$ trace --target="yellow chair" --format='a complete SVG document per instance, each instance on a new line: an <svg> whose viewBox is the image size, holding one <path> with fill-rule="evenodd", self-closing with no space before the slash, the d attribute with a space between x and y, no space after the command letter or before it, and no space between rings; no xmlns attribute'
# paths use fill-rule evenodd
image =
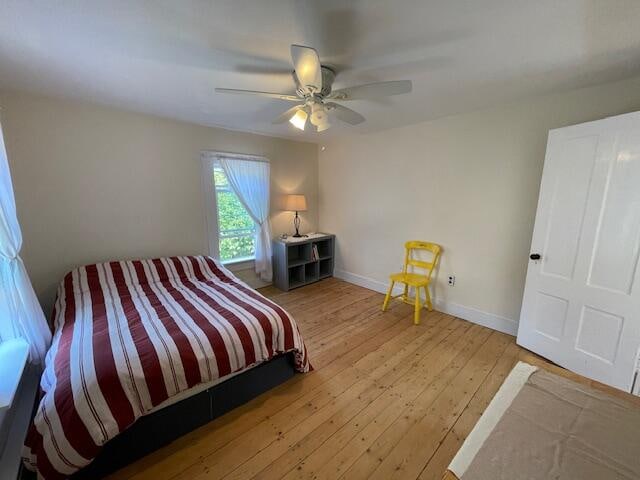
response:
<svg viewBox="0 0 640 480"><path fill-rule="evenodd" d="M383 304L382 311L386 311L390 299L401 297L404 302L415 305L414 322L417 326L420 322L420 288L424 289L426 297L426 306L429 311L433 310L429 287L432 273L437 264L441 252L441 248L438 244L420 241L409 241L405 243L406 253L402 272L396 273L390 275L390 285ZM414 259L414 251L426 251L431 253L432 257L430 262ZM404 283L404 293L392 297L393 288L396 282ZM408 296L409 287L415 287L415 299L411 302ZM416 268L424 270L423 274L415 273ZM408 271L411 266L411 272Z"/></svg>

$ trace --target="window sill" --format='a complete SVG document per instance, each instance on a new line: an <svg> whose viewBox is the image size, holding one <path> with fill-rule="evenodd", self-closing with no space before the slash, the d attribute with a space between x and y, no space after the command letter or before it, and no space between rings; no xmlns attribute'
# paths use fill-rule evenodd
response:
<svg viewBox="0 0 640 480"><path fill-rule="evenodd" d="M0 478L6 479L13 478L18 478L21 465L21 451L31 418L38 390L41 370L38 366L26 365L28 356L28 344L23 340L12 340L0 344L0 399L2 407L0 409Z"/></svg>
<svg viewBox="0 0 640 480"><path fill-rule="evenodd" d="M11 407L17 390L28 358L29 348L27 342L21 339L15 339L0 343L0 412L3 412Z"/></svg>

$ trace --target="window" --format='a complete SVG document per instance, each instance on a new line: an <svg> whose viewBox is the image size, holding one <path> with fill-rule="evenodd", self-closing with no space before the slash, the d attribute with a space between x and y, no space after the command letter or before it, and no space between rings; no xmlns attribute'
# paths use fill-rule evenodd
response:
<svg viewBox="0 0 640 480"><path fill-rule="evenodd" d="M255 259L255 224L236 194L230 186L224 171L217 160L213 165L213 181L215 188L217 211L218 237L219 257L221 261L226 262L248 260Z"/></svg>
<svg viewBox="0 0 640 480"><path fill-rule="evenodd" d="M202 182L205 209L206 231L210 255L226 263L239 263L233 269L238 270L252 265L260 279L270 283L272 276L272 266L271 231L269 215L270 183L270 164L268 159L262 156L212 151L201 152Z"/></svg>

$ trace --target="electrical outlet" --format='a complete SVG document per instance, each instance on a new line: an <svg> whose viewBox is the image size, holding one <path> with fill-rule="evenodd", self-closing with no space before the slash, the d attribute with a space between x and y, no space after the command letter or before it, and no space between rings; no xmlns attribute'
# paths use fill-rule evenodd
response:
<svg viewBox="0 0 640 480"><path fill-rule="evenodd" d="M449 275L448 278L448 285L450 286L454 286L455 284L455 276L453 275Z"/></svg>

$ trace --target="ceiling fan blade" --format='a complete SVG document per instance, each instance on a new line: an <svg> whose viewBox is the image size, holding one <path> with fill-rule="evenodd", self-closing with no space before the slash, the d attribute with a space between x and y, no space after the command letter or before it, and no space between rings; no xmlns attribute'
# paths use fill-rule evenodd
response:
<svg viewBox="0 0 640 480"><path fill-rule="evenodd" d="M286 122L289 121L298 110L304 109L304 105L296 105L283 113L274 118L272 122L274 124L281 124Z"/></svg>
<svg viewBox="0 0 640 480"><path fill-rule="evenodd" d="M266 97L270 98L274 98L282 100L299 102L301 100L298 96L286 94L268 92L245 90L236 89L220 88L214 88L217 93L233 94L250 95Z"/></svg>
<svg viewBox="0 0 640 480"><path fill-rule="evenodd" d="M333 91L327 98L338 100L367 100L374 99L385 96L389 96L403 94L411 92L413 83L409 80L403 80L401 81L396 81L380 82L341 89Z"/></svg>
<svg viewBox="0 0 640 480"><path fill-rule="evenodd" d="M352 125L356 125L361 123L365 121L365 118L360 114L348 108L338 104L331 102L327 102L325 105L330 113L334 114L337 118L343 121Z"/></svg>
<svg viewBox="0 0 640 480"><path fill-rule="evenodd" d="M246 64L239 64L234 67L234 71L239 73L250 74L287 76L290 80L291 76L291 67L265 66Z"/></svg>
<svg viewBox="0 0 640 480"><path fill-rule="evenodd" d="M315 49L308 47L297 45L291 45L291 55L294 69L300 85L310 93L319 92L322 88L322 76L320 60Z"/></svg>

